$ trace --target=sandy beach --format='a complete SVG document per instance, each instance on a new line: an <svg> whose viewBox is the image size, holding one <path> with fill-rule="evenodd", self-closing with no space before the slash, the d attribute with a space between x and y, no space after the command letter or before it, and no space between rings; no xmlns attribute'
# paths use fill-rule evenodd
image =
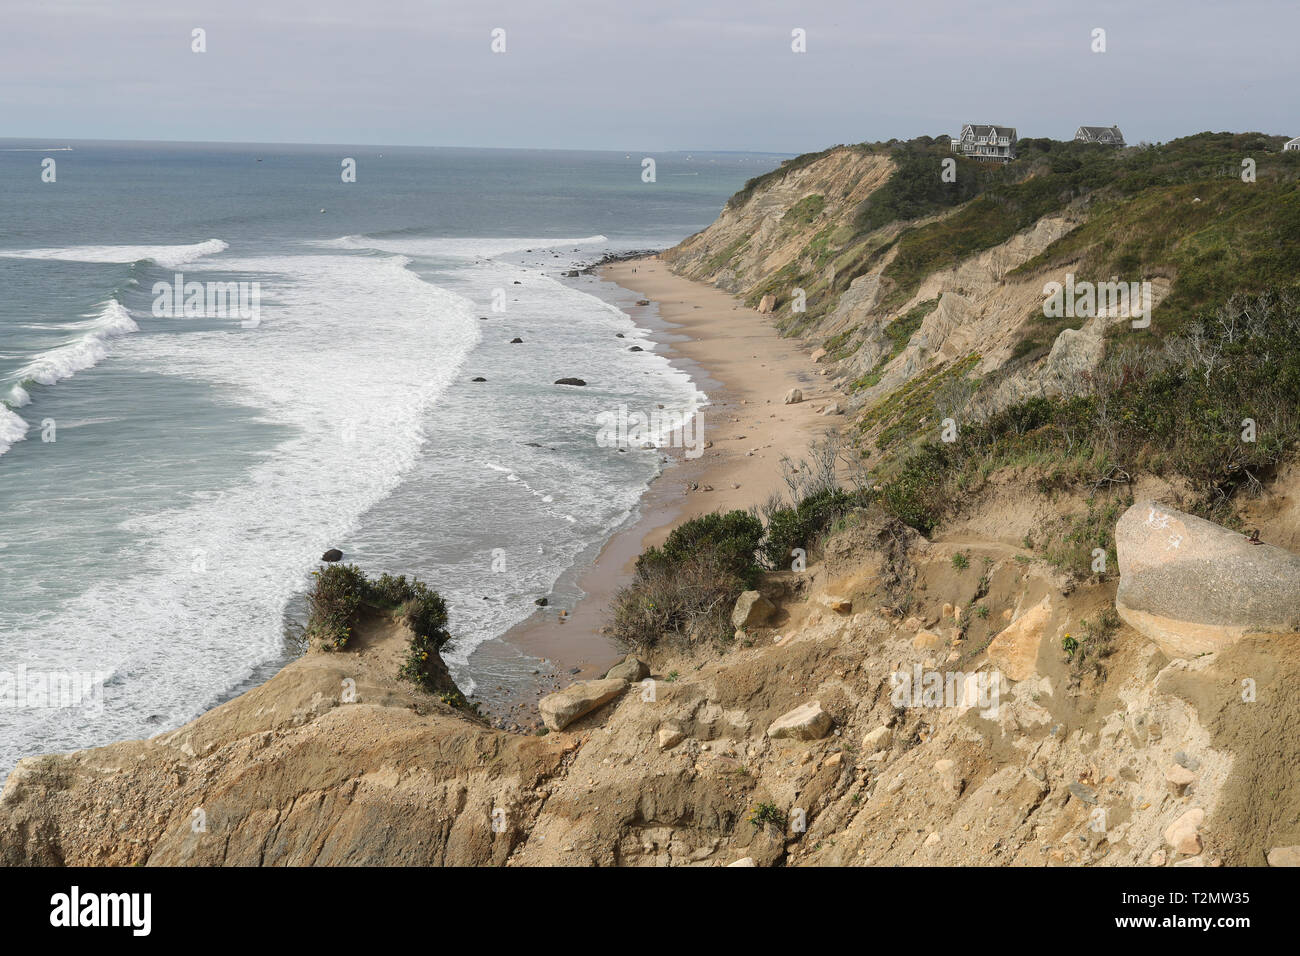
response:
<svg viewBox="0 0 1300 956"><path fill-rule="evenodd" d="M600 676L623 655L603 632L612 595L629 580L636 559L646 548L659 543L680 522L714 510L744 509L762 504L771 494L785 491L779 463L783 456L800 461L817 438L834 429L841 418L820 413L831 401L842 400L798 341L781 337L770 320L720 289L674 275L657 257L608 264L598 271L601 282L581 286L625 309L640 326L655 329L656 349L690 373L710 400L701 412L706 448L698 458L686 458L681 447L663 450L671 460L640 502L639 517L606 541L593 565L572 572L585 597L574 608L544 607L504 636L505 644L527 655L548 661L554 678L545 680L536 693L545 693L572 680ZM484 702L494 717L510 711L513 719L530 718L536 694L501 707ZM792 387L802 390L803 402L786 406L783 398Z"/></svg>

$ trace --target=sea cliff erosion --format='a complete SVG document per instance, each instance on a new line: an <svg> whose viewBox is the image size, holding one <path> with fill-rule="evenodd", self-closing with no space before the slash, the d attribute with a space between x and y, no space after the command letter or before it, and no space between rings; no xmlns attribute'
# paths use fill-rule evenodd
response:
<svg viewBox="0 0 1300 956"><path fill-rule="evenodd" d="M317 573L307 652L267 681L177 729L147 739L21 760L0 795L0 860L11 865L779 865L1254 866L1295 864L1300 852L1295 683L1300 674L1295 583L1300 382L1299 161L1277 136L1206 133L1143 149L1023 139L1015 162L988 164L953 155L947 138L842 146L796 158L746 184L708 228L657 255L603 266L602 276L639 300L706 316L678 327L683 355L730 387L706 412L702 453L657 480L662 506L599 609L610 664L540 698L535 731L494 729L444 666L457 626L432 591L336 563ZM1218 175L1247 151L1259 161L1254 182ZM956 179L935 175L951 159Z"/></svg>

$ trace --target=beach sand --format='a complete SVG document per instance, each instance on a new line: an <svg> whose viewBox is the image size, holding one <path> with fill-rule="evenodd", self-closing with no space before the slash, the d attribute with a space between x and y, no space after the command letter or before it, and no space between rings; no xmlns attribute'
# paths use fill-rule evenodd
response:
<svg viewBox="0 0 1300 956"><path fill-rule="evenodd" d="M593 565L575 572L577 584L586 595L574 608L545 607L504 635L504 643L529 656L547 660L554 676L544 679L527 701L514 697L512 720L533 719L536 697L577 679L600 676L623 655L605 633L612 596L630 579L636 558L645 548L661 543L680 522L716 510L744 509L762 504L771 494L785 492L779 461L787 456L796 462L807 457L811 443L836 428L842 417L819 414L832 401L845 402L797 340L781 338L771 320L720 289L674 275L657 257L608 264L598 271L603 282L581 288L604 297L631 315L640 327L655 329L656 350L690 373L710 401L702 410L703 440L712 443L698 458L685 458L683 448L663 449L672 460L642 498L638 518L606 541ZM802 390L803 402L785 406L784 397L792 387ZM499 707L488 705L489 714L501 716ZM651 300L647 307L634 304L638 299Z"/></svg>

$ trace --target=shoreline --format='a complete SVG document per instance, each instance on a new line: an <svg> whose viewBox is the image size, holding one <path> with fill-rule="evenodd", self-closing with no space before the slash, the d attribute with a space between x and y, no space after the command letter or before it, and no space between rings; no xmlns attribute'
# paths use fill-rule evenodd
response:
<svg viewBox="0 0 1300 956"><path fill-rule="evenodd" d="M659 545L678 524L711 511L756 508L772 494L786 492L778 464L783 456L800 461L816 439L836 429L839 417L820 415L821 408L844 397L822 376L800 340L782 338L770 320L721 289L671 273L658 255L601 264L597 269L598 287L583 289L628 313L638 326L651 329L657 351L687 373L708 399L699 411L705 448L699 458L685 458L681 447L660 449L670 460L650 484L630 521L607 538L590 564L572 569L564 575L584 596L561 618L556 607L541 608L492 642L497 653L518 653L547 662L550 669L533 686L511 695L504 710L484 708L492 718L529 724L535 721L537 699L573 681L600 677L625 654L603 631L613 596L630 580L637 557L648 547ZM783 400L790 388L800 388L803 402L785 406Z"/></svg>

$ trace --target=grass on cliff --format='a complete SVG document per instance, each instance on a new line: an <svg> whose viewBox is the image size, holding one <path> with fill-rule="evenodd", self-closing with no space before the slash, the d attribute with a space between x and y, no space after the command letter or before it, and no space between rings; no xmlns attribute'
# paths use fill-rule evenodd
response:
<svg viewBox="0 0 1300 956"><path fill-rule="evenodd" d="M309 596L309 615L305 636L326 650L343 650L348 646L363 606L375 608L408 627L412 632L407 657L398 675L432 690L443 671L437 666L440 654L451 646L447 608L441 596L417 580L385 573L373 582L355 565L329 564L313 573L314 585Z"/></svg>
<svg viewBox="0 0 1300 956"><path fill-rule="evenodd" d="M1257 490L1287 454L1300 445L1300 290L1292 289L1253 296L1235 296L1211 314L1199 316L1182 334L1169 336L1157 347L1134 343L1114 351L1081 385L1084 393L1066 397L1033 397L961 427L957 442L947 443L918 437L903 443L882 463L881 502L898 517L927 534L996 467L1029 463L1058 470L1066 482L1096 487L1127 486L1139 473L1178 476L1189 482L1196 499L1193 510L1224 521L1233 495L1242 490ZM1062 559L1074 563L1092 550L1085 529L1080 529L1079 553Z"/></svg>
<svg viewBox="0 0 1300 956"><path fill-rule="evenodd" d="M891 177L844 221L827 223L793 263L748 290L746 299L752 306L768 293L787 304L795 287L806 292L805 311L780 315L781 331L789 336L809 331L834 310L851 282L875 268L890 249L897 252L881 273L886 285L878 308L895 311L911 299L926 276L993 247L1074 202L1089 204L1087 222L1009 275L1067 266L1082 278L1173 276L1174 290L1161 307L1163 326L1147 333L1152 337L1178 330L1201 309L1214 307L1233 291L1254 291L1291 280L1300 270L1300 194L1300 153L1282 153L1280 136L1206 132L1160 145L1120 148L1045 139L1021 139L1014 163L984 163L951 154L946 136L849 147L889 155L896 167ZM803 155L750 182L731 202L742 203L770 181L828 156L829 150ZM1046 347L1061 329L1030 327L1017 358ZM805 225L815 196L786 216ZM945 183L941 174L945 158L955 160L956 182ZM1255 162L1255 182L1242 182L1243 159ZM851 354L848 341L829 351ZM714 272L731 256L718 255Z"/></svg>

